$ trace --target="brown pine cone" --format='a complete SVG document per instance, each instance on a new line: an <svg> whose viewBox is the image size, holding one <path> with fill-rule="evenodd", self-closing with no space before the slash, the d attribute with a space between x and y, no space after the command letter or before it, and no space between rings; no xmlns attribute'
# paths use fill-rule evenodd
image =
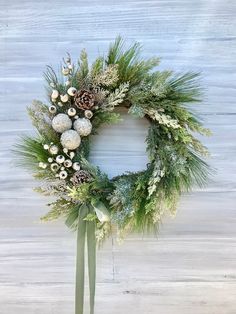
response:
<svg viewBox="0 0 236 314"><path fill-rule="evenodd" d="M95 95L90 92L86 90L82 90L78 92L77 92L74 98L75 104L79 109L83 110L87 110L92 109L92 108L95 104Z"/></svg>
<svg viewBox="0 0 236 314"><path fill-rule="evenodd" d="M76 185L84 183L90 182L92 178L90 174L87 171L83 170L78 170L80 171L76 171L73 176L71 180L74 185Z"/></svg>

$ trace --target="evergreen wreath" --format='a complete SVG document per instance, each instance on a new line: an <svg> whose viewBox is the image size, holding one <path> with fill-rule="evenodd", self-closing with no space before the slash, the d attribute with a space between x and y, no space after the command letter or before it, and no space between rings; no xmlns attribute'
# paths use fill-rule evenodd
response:
<svg viewBox="0 0 236 314"><path fill-rule="evenodd" d="M95 274L95 243L100 242L110 235L113 224L118 229L120 238L130 231L149 231L157 228L165 211L174 212L180 195L196 184L201 187L206 183L210 172L209 166L202 158L208 154L207 150L193 133L209 135L210 131L204 127L198 117L192 111L190 105L199 102L201 98L201 90L198 83L198 74L194 73L175 74L171 71L158 71L154 68L160 63L158 57L146 60L140 59L140 45L136 43L125 51L123 40L119 36L110 47L106 58L100 56L89 68L86 50L82 51L77 65L73 64L69 54L63 61L61 74L57 75L53 68L48 67L45 76L50 106L36 100L27 110L37 132L37 136L24 136L15 150L22 156L21 160L25 166L33 168L36 178L44 182L36 190L42 194L56 196L55 200L49 204L50 210L42 220L52 220L63 216L68 226L78 231L77 281L76 298L76 314L83 313L83 293L84 253L85 237L87 233L88 256L90 285L90 311L94 314ZM104 124L112 124L121 120L116 110L117 106L127 108L127 113L139 118L147 118L150 124L146 140L149 162L145 170L133 173L128 172L111 179L97 167L89 162L90 137L99 132L99 128Z"/></svg>

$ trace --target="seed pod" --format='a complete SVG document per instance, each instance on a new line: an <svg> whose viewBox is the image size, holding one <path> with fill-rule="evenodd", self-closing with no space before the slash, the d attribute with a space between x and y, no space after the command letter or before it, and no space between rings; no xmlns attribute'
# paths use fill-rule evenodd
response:
<svg viewBox="0 0 236 314"><path fill-rule="evenodd" d="M77 91L76 88L72 87L70 87L67 91L67 92L70 96L74 96L75 95Z"/></svg>
<svg viewBox="0 0 236 314"><path fill-rule="evenodd" d="M76 109L74 108L69 108L67 112L70 117L72 117L76 115Z"/></svg>
<svg viewBox="0 0 236 314"><path fill-rule="evenodd" d="M56 162L59 164L60 164L64 163L65 159L66 158L62 155L58 155L56 158Z"/></svg>
<svg viewBox="0 0 236 314"><path fill-rule="evenodd" d="M52 113L56 113L57 109L55 108L57 107L53 105L49 107L49 112Z"/></svg>
<svg viewBox="0 0 236 314"><path fill-rule="evenodd" d="M62 171L60 171L59 176L60 179L66 179L68 175L66 171L64 170Z"/></svg>
<svg viewBox="0 0 236 314"><path fill-rule="evenodd" d="M63 103L64 103L68 102L69 98L68 94L64 94L66 95L61 95L60 98Z"/></svg>
<svg viewBox="0 0 236 314"><path fill-rule="evenodd" d="M51 95L51 99L57 99L59 95L59 92L57 90L53 90Z"/></svg>

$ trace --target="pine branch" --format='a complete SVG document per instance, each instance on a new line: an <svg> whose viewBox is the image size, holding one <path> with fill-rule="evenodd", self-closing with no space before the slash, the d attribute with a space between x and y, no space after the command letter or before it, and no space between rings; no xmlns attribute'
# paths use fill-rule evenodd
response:
<svg viewBox="0 0 236 314"><path fill-rule="evenodd" d="M41 136L46 140L54 142L59 142L59 138L57 133L52 129L51 124L51 116L49 112L48 106L37 100L34 100L32 104L32 105L27 108L28 113L32 121L33 126L35 126Z"/></svg>
<svg viewBox="0 0 236 314"><path fill-rule="evenodd" d="M115 107L119 105L123 102L127 92L128 92L129 88L129 83L122 83L112 94L111 92L107 98L107 102L101 105L101 109L105 111L113 111Z"/></svg>
<svg viewBox="0 0 236 314"><path fill-rule="evenodd" d="M16 163L20 166L28 167L35 170L39 170L38 167L38 163L41 162L46 162L48 157L47 152L44 150L43 145L42 139L38 138L38 139L27 136L23 136L18 144L15 145L15 147L13 151L16 156L19 156L16 161Z"/></svg>
<svg viewBox="0 0 236 314"><path fill-rule="evenodd" d="M140 60L140 55L141 47L139 43L136 43L125 51L124 50L124 43L120 36L115 41L113 45L110 46L107 57L105 61L107 65L118 64L119 80L119 84L122 83L129 82L131 87L137 85L145 78L149 71L159 64L159 59L155 58L152 58L146 61Z"/></svg>
<svg viewBox="0 0 236 314"><path fill-rule="evenodd" d="M77 73L77 77L80 82L86 79L88 75L89 71L88 65L88 61L87 54L85 49L84 48L81 52L79 61L78 62L79 68Z"/></svg>

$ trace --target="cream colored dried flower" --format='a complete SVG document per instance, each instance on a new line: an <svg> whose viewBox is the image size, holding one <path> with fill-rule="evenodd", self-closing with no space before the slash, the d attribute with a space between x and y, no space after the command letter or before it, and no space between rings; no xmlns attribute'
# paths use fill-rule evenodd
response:
<svg viewBox="0 0 236 314"><path fill-rule="evenodd" d="M118 65L116 64L114 65L109 65L103 72L99 74L94 78L94 82L96 85L109 86L113 86L117 83L119 79L118 72Z"/></svg>
<svg viewBox="0 0 236 314"><path fill-rule="evenodd" d="M159 112L153 109L149 109L145 112L153 119L157 121L161 124L166 125L168 127L175 128L173 129L181 128L180 123L179 125L178 120L174 119L172 119L169 115L163 114L160 113L160 109Z"/></svg>

